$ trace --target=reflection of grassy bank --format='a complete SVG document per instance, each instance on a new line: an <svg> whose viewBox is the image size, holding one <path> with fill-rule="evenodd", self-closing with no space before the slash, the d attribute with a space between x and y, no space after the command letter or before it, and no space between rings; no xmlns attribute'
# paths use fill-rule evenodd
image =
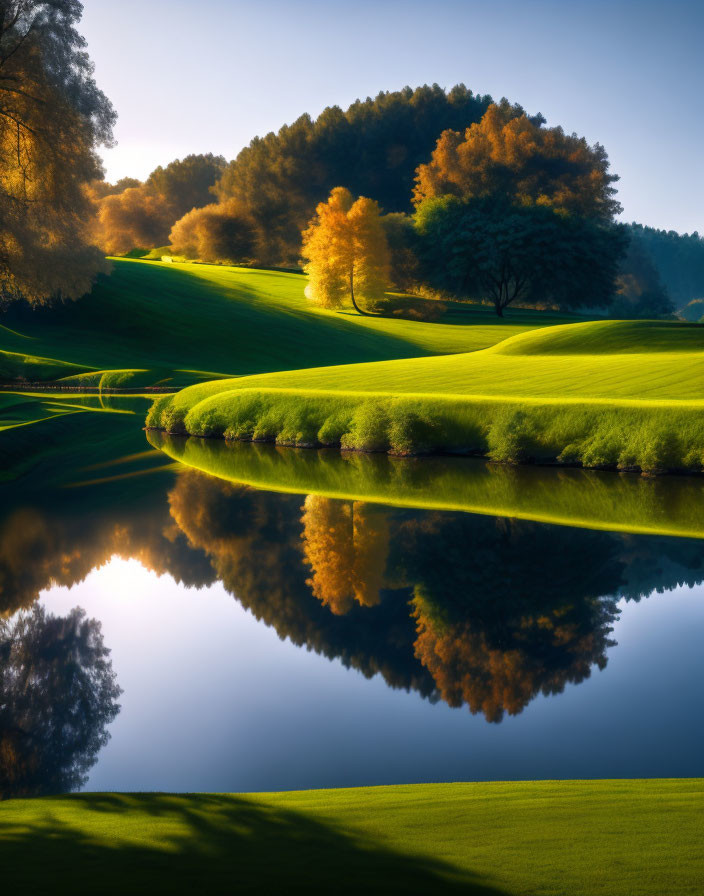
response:
<svg viewBox="0 0 704 896"><path fill-rule="evenodd" d="M272 490L378 502L420 508L458 510L615 531L704 537L704 480L679 478L647 479L572 469L519 468L487 464L478 460L453 458L397 459L382 455L342 454L336 451L297 451L271 446L167 436L158 432L148 432L149 442L180 462L228 480Z"/></svg>
<svg viewBox="0 0 704 896"><path fill-rule="evenodd" d="M9 802L4 805L0 827L4 878L9 891L93 893L99 880L101 892L122 893L132 890L162 892L339 892L514 894L638 894L642 896L695 893L704 872L700 843L704 830L701 780L548 782L420 785L249 795L124 795L98 794Z"/></svg>

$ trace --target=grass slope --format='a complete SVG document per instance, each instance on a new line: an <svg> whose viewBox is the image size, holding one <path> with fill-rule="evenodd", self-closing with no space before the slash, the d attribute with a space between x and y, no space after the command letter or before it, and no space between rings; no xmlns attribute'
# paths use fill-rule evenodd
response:
<svg viewBox="0 0 704 896"><path fill-rule="evenodd" d="M102 279L89 296L63 306L32 311L15 306L0 316L0 381L11 382L20 378L52 381L81 375L86 384L107 386L186 385L214 378L318 366L473 351L534 327L560 323L578 318L518 310L500 322L488 308L456 308L446 319L451 323L429 323L327 311L313 307L303 296L306 279L298 274L193 264L174 264L120 259L113 261L113 275Z"/></svg>
<svg viewBox="0 0 704 896"><path fill-rule="evenodd" d="M203 384L156 403L148 424L172 431L202 435L275 440L282 444L338 444L342 447L408 453L433 450L478 451L499 460L554 459L591 466L614 466L652 471L677 468L699 471L704 462L704 326L680 323L600 321L555 326L513 336L487 349L464 354L292 371Z"/></svg>
<svg viewBox="0 0 704 896"><path fill-rule="evenodd" d="M681 477L652 478L617 476L574 469L561 470L557 479L554 471L536 467L518 468L456 458L427 458L417 462L375 454L341 454L335 450L301 451L267 445L168 436L151 430L146 434L151 445L176 461L226 480L265 490L435 510L460 511L608 531L704 538L704 480Z"/></svg>
<svg viewBox="0 0 704 896"><path fill-rule="evenodd" d="M86 794L66 797L8 801L0 811L0 855L7 892L113 893L138 892L461 893L489 896L597 896L655 896L699 893L704 872L701 844L704 833L704 783L700 780L662 780L441 784L244 795Z"/></svg>

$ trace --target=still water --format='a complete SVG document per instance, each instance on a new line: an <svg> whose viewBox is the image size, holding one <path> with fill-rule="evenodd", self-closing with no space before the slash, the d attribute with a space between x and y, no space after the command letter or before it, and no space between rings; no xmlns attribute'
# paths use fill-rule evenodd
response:
<svg viewBox="0 0 704 896"><path fill-rule="evenodd" d="M51 420L19 398L11 416L6 397L5 419L40 420L0 432L0 613L0 791L4 796L72 790L252 791L420 781L703 775L704 557L702 482L696 479L649 482L632 477L571 471L512 471L469 459L396 461L243 445L166 441L141 430L146 402L134 400L53 401Z"/></svg>

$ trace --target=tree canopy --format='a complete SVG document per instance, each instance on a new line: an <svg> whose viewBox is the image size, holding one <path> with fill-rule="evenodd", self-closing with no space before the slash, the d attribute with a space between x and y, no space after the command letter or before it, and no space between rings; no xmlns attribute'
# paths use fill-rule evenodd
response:
<svg viewBox="0 0 704 896"><path fill-rule="evenodd" d="M508 305L517 301L568 308L606 306L612 301L620 261L628 241L625 231L611 223L620 206L614 197L616 176L609 173L608 157L600 144L590 147L583 138L565 135L561 128L544 129L541 123L492 104L480 122L469 127L464 134L448 130L441 135L429 163L419 166L414 197L425 279L437 288L465 298L492 300L499 316Z"/></svg>
<svg viewBox="0 0 704 896"><path fill-rule="evenodd" d="M428 163L419 165L413 199L417 206L425 199L451 194L466 200L490 198L521 206L546 206L558 212L609 221L621 211L613 184L619 177L610 173L607 154L601 145L590 146L584 138L565 134L560 127L544 128L541 121L532 120L524 114L517 115L514 107L491 104L480 122L470 125L463 134L457 131L447 130L441 135Z"/></svg>
<svg viewBox="0 0 704 896"><path fill-rule="evenodd" d="M421 254L425 279L439 289L466 298L491 299L500 317L507 306L516 301L537 305L569 308L605 306L612 300L620 261L627 239L622 229L593 220L557 214L545 206L522 207L489 198L467 202L453 196L425 200L418 209L416 219L421 241Z"/></svg>
<svg viewBox="0 0 704 896"><path fill-rule="evenodd" d="M175 223L169 235L169 242L173 251L178 255L204 262L238 264L248 263L256 257L259 237L255 223L246 210L241 209L235 201L220 203L212 203L199 208L194 208Z"/></svg>
<svg viewBox="0 0 704 896"><path fill-rule="evenodd" d="M634 223L627 226L632 240L653 263L665 289L677 307L681 308L693 300L704 299L704 238L697 233L685 234L662 230Z"/></svg>
<svg viewBox="0 0 704 896"><path fill-rule="evenodd" d="M228 166L216 188L220 200L235 199L250 212L264 236L260 249L260 261L269 264L296 264L300 249L300 235L318 204L337 186L342 184L355 194L373 197L386 212L409 211L416 168L429 157L439 135L447 128L463 129L480 119L491 102L491 97L475 95L463 85L457 85L447 92L435 85L378 94L374 99L358 100L344 111L336 106L326 108L316 120L305 114L276 133L255 138ZM501 106L506 115L520 115L524 110L503 100Z"/></svg>
<svg viewBox="0 0 704 896"><path fill-rule="evenodd" d="M7 302L22 297L36 305L54 297L76 298L88 291L97 273L105 268L102 253L91 244L86 228L90 206L83 187L103 174L96 150L100 144L110 144L115 116L112 106L93 80L93 66L85 49L86 42L76 29L83 7L77 0L7 0L0 4L0 301Z"/></svg>

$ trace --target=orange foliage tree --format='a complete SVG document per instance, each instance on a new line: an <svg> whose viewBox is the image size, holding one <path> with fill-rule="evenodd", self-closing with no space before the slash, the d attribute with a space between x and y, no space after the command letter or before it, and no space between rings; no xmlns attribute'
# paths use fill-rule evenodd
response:
<svg viewBox="0 0 704 896"><path fill-rule="evenodd" d="M302 534L305 560L312 569L312 575L308 582L315 596L336 615L343 615L349 611L355 602L368 607L378 604L389 550L389 528L386 513L380 508L360 502L345 502L308 494L305 501L302 519L304 530Z"/></svg>
<svg viewBox="0 0 704 896"><path fill-rule="evenodd" d="M545 128L524 114L516 116L514 110L491 104L479 123L469 126L464 133L448 129L440 136L430 161L417 169L414 203L418 206L423 200L452 194L464 200L491 198L506 200L519 207L546 206L563 213L608 221L621 211L621 205L614 199L616 175L609 173L608 155L600 144L590 146L584 138L567 134L559 127Z"/></svg>
<svg viewBox="0 0 704 896"><path fill-rule="evenodd" d="M229 201L193 209L175 223L171 231L169 241L174 252L189 258L211 263L220 262L230 264L250 263L256 257L257 237L256 226L251 216L234 201Z"/></svg>
<svg viewBox="0 0 704 896"><path fill-rule="evenodd" d="M169 165L155 169L144 183L125 178L113 186L99 183L91 185L90 192L96 207L95 237L105 253L120 255L137 248L149 249L167 245L172 226L192 209L203 207L213 201L211 189L225 166L225 158L208 154L192 154L182 159L173 160Z"/></svg>
<svg viewBox="0 0 704 896"><path fill-rule="evenodd" d="M89 290L98 272L106 268L102 254L92 243L86 228L91 209L84 187L102 174L97 146L111 143L115 114L111 105L94 83L92 64L85 50L85 41L76 29L83 7L72 0L56 0L50 3L37 0L7 0L0 4L0 303L23 298L36 305L55 298L78 298Z"/></svg>
<svg viewBox="0 0 704 896"><path fill-rule="evenodd" d="M303 234L303 257L308 260L305 269L310 279L306 292L307 297L326 308L338 308L343 306L348 297L358 314L367 313L358 305L357 297L372 305L382 299L390 281L390 257L386 235L381 219L379 205L373 200L361 196L355 201L350 191L338 186L331 193L328 201L318 204L315 217Z"/></svg>
<svg viewBox="0 0 704 896"><path fill-rule="evenodd" d="M592 619L584 616L582 601L568 602L549 613L538 612L511 620L505 644L494 644L480 626L474 627L471 619L449 621L441 618L418 588L413 602L418 634L415 645L415 654L432 675L442 697L450 706L459 707L465 702L472 713L483 713L489 722L500 722L505 712L516 716L539 693L552 694L561 692L568 682L578 683L590 677L592 664L603 669L606 665L605 649L613 643L608 638L610 615L604 612L605 623L595 627ZM590 603L597 607L598 599L592 599Z"/></svg>

